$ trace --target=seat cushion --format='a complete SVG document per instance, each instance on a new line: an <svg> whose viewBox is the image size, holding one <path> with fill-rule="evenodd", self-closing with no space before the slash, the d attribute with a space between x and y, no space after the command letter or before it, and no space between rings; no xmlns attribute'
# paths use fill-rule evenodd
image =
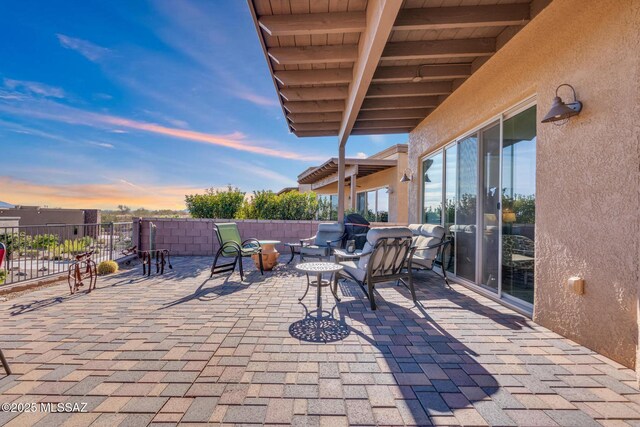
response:
<svg viewBox="0 0 640 427"><path fill-rule="evenodd" d="M443 239L445 235L445 230L442 226L438 225L430 224L422 224L420 230L420 234L426 237L433 237L439 240Z"/></svg>
<svg viewBox="0 0 640 427"><path fill-rule="evenodd" d="M339 263L344 267L344 272L347 272L357 280L363 282L366 275L366 271L359 268L356 261L348 260L350 261L344 261Z"/></svg>
<svg viewBox="0 0 640 427"><path fill-rule="evenodd" d="M307 245L309 246L304 246L300 248L300 252L304 257L304 255L311 256L328 256L329 252L329 248L327 247L320 247L316 245Z"/></svg>
<svg viewBox="0 0 640 427"><path fill-rule="evenodd" d="M425 250L420 250L421 248L425 248L429 246L436 245L440 243L442 240L434 237L428 237L421 235L413 238L413 245L419 249L415 251L413 259L415 260L419 258L425 260L434 260L438 253L438 248L431 249ZM426 268L430 268L432 262L426 262L429 264Z"/></svg>
<svg viewBox="0 0 640 427"><path fill-rule="evenodd" d="M332 242L330 246L336 247L341 247L339 240L343 238L344 232L344 225L341 223L319 223L314 244L321 247L326 246L328 241Z"/></svg>
<svg viewBox="0 0 640 427"><path fill-rule="evenodd" d="M420 255L414 254L415 255L411 258L412 264L412 268L414 268L421 269L419 268L431 269L433 265L434 258L432 257L425 257Z"/></svg>
<svg viewBox="0 0 640 427"><path fill-rule="evenodd" d="M410 229L406 227L379 227L373 228L367 233L367 242L363 249L363 253L371 252L375 246L376 242L381 239L392 239L400 237L412 237L412 233ZM358 267L363 270L366 271L368 260L369 262L370 254L365 256L361 257L358 263Z"/></svg>
<svg viewBox="0 0 640 427"><path fill-rule="evenodd" d="M420 235L420 232L423 224L409 224L407 228L409 228L414 236Z"/></svg>

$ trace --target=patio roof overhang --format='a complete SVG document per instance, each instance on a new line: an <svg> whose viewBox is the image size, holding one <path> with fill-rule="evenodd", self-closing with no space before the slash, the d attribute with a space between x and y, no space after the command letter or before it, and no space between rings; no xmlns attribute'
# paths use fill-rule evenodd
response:
<svg viewBox="0 0 640 427"><path fill-rule="evenodd" d="M342 145L350 135L406 133L411 131L458 87L552 0L478 0L473 7L463 0L452 0L444 3L440 0L355 0L334 2L307 0L248 0L249 4L289 129L298 137L338 136Z"/></svg>
<svg viewBox="0 0 640 427"><path fill-rule="evenodd" d="M289 130L299 137L338 136L338 220L344 218L345 146L350 135L366 135L410 132L468 78L553 0L476 0L474 6L463 0L346 0L333 2L312 0L247 0Z"/></svg>
<svg viewBox="0 0 640 427"><path fill-rule="evenodd" d="M317 167L308 169L298 176L298 184L311 184L313 190L322 187L337 181L338 177L336 175L338 171L339 162L339 158L331 158L321 165ZM345 168L349 170L348 176L353 176L360 178L397 166L397 160L393 159L363 159L347 158L345 161Z"/></svg>

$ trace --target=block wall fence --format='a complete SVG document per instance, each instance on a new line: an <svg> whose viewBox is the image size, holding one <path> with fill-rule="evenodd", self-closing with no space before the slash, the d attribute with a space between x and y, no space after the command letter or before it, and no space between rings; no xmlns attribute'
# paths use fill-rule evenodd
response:
<svg viewBox="0 0 640 427"><path fill-rule="evenodd" d="M149 246L150 222L156 226L156 244L158 249L168 249L172 256L213 256L218 248L218 242L214 230L214 223L237 222L242 239L255 238L262 240L277 240L283 242L276 248L284 255L289 254L288 249L284 247L284 243L296 243L301 239L308 238L314 235L318 225L321 221L248 220L164 218L139 218L134 220L134 240L140 250L146 250ZM407 224L384 223L372 223L372 226L386 226L405 225Z"/></svg>

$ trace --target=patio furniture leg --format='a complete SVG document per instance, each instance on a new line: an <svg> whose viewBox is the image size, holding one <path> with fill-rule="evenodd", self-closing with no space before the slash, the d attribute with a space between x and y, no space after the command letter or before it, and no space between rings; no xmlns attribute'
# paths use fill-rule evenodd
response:
<svg viewBox="0 0 640 427"><path fill-rule="evenodd" d="M320 310L321 302L321 293L322 285L321 287L322 281L322 274L320 273L318 273L317 278L317 284L316 282L317 288L317 306Z"/></svg>
<svg viewBox="0 0 640 427"><path fill-rule="evenodd" d="M371 281L367 279L368 291L368 296L370 301L370 305L372 310L376 310L376 306L374 294L374 287Z"/></svg>
<svg viewBox="0 0 640 427"><path fill-rule="evenodd" d="M12 373L8 363L1 349L0 350L0 360L2 364L7 375L11 375L11 373Z"/></svg>
<svg viewBox="0 0 640 427"><path fill-rule="evenodd" d="M334 280L335 286L334 285L333 289L329 283L329 288L331 291L335 299L339 302L341 301L337 294L337 280ZM334 277L336 276L334 273ZM328 282L331 282L331 278L330 281Z"/></svg>
<svg viewBox="0 0 640 427"><path fill-rule="evenodd" d="M261 252L259 255L259 263L261 275L264 275L263 257L262 253Z"/></svg>
<svg viewBox="0 0 640 427"><path fill-rule="evenodd" d="M292 246L290 246L291 254L289 261L286 263L288 264L293 261L293 260L295 256L294 247Z"/></svg>
<svg viewBox="0 0 640 427"><path fill-rule="evenodd" d="M243 274L243 267L242 256L238 256L237 259L237 260L239 263L239 270L241 278L241 281L244 281Z"/></svg>
<svg viewBox="0 0 640 427"><path fill-rule="evenodd" d="M307 280L307 286L305 291L302 297L297 300L302 301L306 296L309 290L310 286L310 282L309 277L307 272L306 276Z"/></svg>
<svg viewBox="0 0 640 427"><path fill-rule="evenodd" d="M443 264L442 269L443 277L446 285L450 288L451 287L449 282L448 279L446 271L448 269L446 269Z"/></svg>
<svg viewBox="0 0 640 427"><path fill-rule="evenodd" d="M413 301L416 302L417 300L416 294L413 281L413 277L411 273L411 270L409 270L409 275L408 279L409 283L409 287L411 292Z"/></svg>

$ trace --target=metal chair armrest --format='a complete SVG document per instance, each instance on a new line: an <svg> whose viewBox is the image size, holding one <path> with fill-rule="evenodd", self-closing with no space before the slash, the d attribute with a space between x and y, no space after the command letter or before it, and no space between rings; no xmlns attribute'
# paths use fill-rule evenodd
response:
<svg viewBox="0 0 640 427"><path fill-rule="evenodd" d="M430 250L442 247L445 247L452 242L448 239L436 244L423 247L415 247L414 253L415 252Z"/></svg>
<svg viewBox="0 0 640 427"><path fill-rule="evenodd" d="M239 254L243 253L242 252L242 247L237 243L233 241L227 241L220 247L219 252L222 253L229 247L230 247L234 250Z"/></svg>
<svg viewBox="0 0 640 427"><path fill-rule="evenodd" d="M341 236L339 239L333 240L328 240L326 241L327 245L331 250L332 247L332 243L337 243L342 241L343 240Z"/></svg>
<svg viewBox="0 0 640 427"><path fill-rule="evenodd" d="M338 259L345 260L349 260L358 259L364 256L371 255L372 251L361 253L349 253L343 250L337 249L333 251L336 258L336 262Z"/></svg>
<svg viewBox="0 0 640 427"><path fill-rule="evenodd" d="M257 245L260 249L261 245L260 243L257 239L253 238L250 238L243 241L241 246L244 247L247 243L251 243Z"/></svg>
<svg viewBox="0 0 640 427"><path fill-rule="evenodd" d="M310 242L314 240L315 240L316 236L315 235L309 238L300 239L300 244L303 248L306 244L307 245L310 244L305 242Z"/></svg>

